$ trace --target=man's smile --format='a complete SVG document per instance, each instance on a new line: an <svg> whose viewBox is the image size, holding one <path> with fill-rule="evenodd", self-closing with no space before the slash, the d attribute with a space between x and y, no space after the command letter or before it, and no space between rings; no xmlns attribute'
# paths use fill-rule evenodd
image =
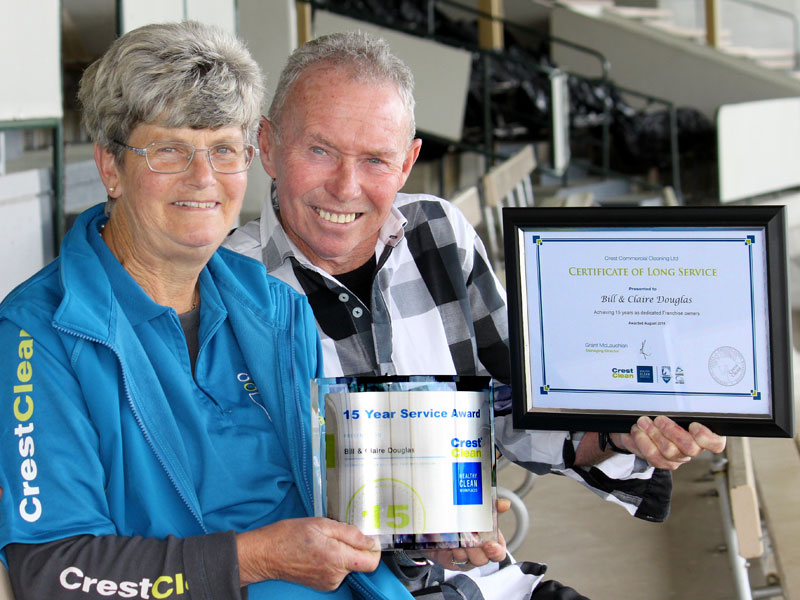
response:
<svg viewBox="0 0 800 600"><path fill-rule="evenodd" d="M314 209L323 220L334 223L351 223L364 213L335 213L316 207Z"/></svg>

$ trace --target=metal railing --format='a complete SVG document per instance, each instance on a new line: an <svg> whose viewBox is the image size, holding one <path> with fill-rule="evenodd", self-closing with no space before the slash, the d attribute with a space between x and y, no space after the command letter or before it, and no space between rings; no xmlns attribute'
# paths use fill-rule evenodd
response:
<svg viewBox="0 0 800 600"><path fill-rule="evenodd" d="M677 109L674 103L668 100L626 88L616 86L616 89L620 92L640 98L644 100L649 104L654 103L662 105L668 113L670 138L669 142L670 150L670 160L672 185L677 196L680 197L681 193L679 140L678 137L678 130Z"/></svg>

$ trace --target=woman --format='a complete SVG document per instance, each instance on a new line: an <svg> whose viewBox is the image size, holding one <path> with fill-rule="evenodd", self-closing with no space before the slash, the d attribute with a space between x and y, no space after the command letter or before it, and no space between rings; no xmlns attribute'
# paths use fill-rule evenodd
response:
<svg viewBox="0 0 800 600"><path fill-rule="evenodd" d="M310 379L319 372L319 344L312 314L302 297L268 276L260 263L218 248L237 217L246 187L247 170L257 153L252 145L263 90L259 69L239 41L219 30L194 23L146 26L122 36L84 75L79 92L86 128L95 143L95 158L109 201L82 214L64 240L59 258L12 292L0 306L0 339L5 355L0 372L0 385L8 393L0 433L0 484L4 490L0 515L0 543L17 598L239 598L248 585L250 599L285 594L311 599L330 589L336 598L389 598L409 596L372 550L372 540L351 526L311 517L308 396Z"/></svg>

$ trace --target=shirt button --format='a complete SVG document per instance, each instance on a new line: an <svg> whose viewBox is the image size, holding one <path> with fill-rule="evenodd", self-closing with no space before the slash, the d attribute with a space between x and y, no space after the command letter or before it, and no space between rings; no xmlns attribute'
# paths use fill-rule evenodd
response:
<svg viewBox="0 0 800 600"><path fill-rule="evenodd" d="M348 302L350 298L348 294L343 292L341 293L340 293L338 297L341 302L344 303Z"/></svg>
<svg viewBox="0 0 800 600"><path fill-rule="evenodd" d="M355 307L352 312L352 313L355 318L359 318L363 315L363 311L361 307Z"/></svg>

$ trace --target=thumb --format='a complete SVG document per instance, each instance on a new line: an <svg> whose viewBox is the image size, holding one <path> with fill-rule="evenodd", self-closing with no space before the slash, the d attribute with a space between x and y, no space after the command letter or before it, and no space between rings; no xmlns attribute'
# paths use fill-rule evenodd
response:
<svg viewBox="0 0 800 600"><path fill-rule="evenodd" d="M335 530L332 537L334 537L341 542L346 544L357 550L370 551L381 551L381 545L377 537L372 537L364 534L354 525L346 524L337 522Z"/></svg>

